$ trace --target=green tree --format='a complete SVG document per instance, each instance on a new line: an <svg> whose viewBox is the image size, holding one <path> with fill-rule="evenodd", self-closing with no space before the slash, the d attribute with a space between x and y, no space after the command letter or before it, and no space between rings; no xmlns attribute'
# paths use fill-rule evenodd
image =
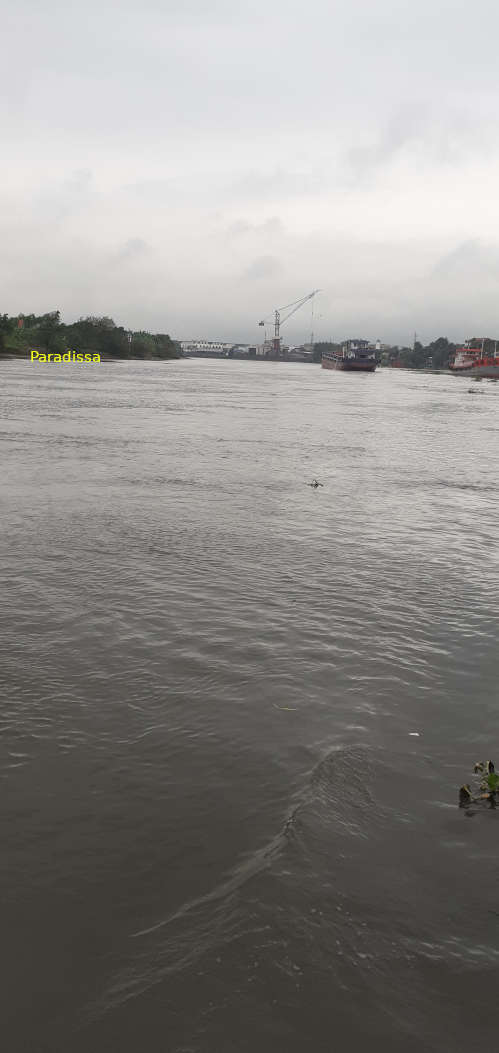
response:
<svg viewBox="0 0 499 1053"><path fill-rule="evenodd" d="M111 330L117 327L113 319L107 316L89 316L84 319L80 319L80 322L84 321L100 330Z"/></svg>
<svg viewBox="0 0 499 1053"><path fill-rule="evenodd" d="M177 342L172 340L168 334L154 334L153 338L155 347L154 356L160 358L176 358L180 357L180 346Z"/></svg>
<svg viewBox="0 0 499 1053"><path fill-rule="evenodd" d="M39 323L35 327L38 331L40 343L44 346L47 352L59 352L64 345L64 341L60 319L60 312L57 310L48 313L40 319Z"/></svg>
<svg viewBox="0 0 499 1053"><path fill-rule="evenodd" d="M431 359L432 366L436 369L441 369L446 367L448 363L450 355L455 351L456 345L452 343L445 337L440 337L429 344L427 348L428 355Z"/></svg>
<svg viewBox="0 0 499 1053"><path fill-rule="evenodd" d="M14 327L14 319L9 318L8 314L0 314L0 352L4 350L5 346L5 337L12 332L12 330Z"/></svg>
<svg viewBox="0 0 499 1053"><path fill-rule="evenodd" d="M66 327L66 339L67 345L76 350L98 352L106 356L124 358L129 356L129 344L127 334L123 327L117 327L113 319L106 316L101 317L91 316L85 318L81 318L75 323Z"/></svg>
<svg viewBox="0 0 499 1053"><path fill-rule="evenodd" d="M130 347L130 352L132 356L137 358L146 359L154 357L156 346L152 335L144 331L136 331L138 332L133 332Z"/></svg>
<svg viewBox="0 0 499 1053"><path fill-rule="evenodd" d="M59 311L52 311L42 315L26 314L10 318L7 314L0 314L0 351L8 338L10 346L22 352L32 347L43 347L47 353L62 352L67 349L86 352L98 352L106 357L124 358L133 357L166 359L181 357L180 345L165 333L152 334L145 331L131 333L108 316L94 316L80 317L75 323L65 324L61 322ZM18 317L23 317L23 328L18 328Z"/></svg>

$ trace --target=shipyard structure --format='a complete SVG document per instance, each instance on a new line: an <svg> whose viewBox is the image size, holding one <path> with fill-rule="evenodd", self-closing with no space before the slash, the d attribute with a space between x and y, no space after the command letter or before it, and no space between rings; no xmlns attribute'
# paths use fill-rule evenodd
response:
<svg viewBox="0 0 499 1053"><path fill-rule="evenodd" d="M180 346L184 357L248 359L312 362L314 358L313 353L313 346L309 344L290 346L280 343L278 350L276 350L274 339L266 339L260 344L234 344L215 341L200 340L180 341Z"/></svg>

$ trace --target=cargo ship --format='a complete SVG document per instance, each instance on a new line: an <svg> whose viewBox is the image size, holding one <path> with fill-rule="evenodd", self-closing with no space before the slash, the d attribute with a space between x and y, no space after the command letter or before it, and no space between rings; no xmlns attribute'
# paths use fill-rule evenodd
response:
<svg viewBox="0 0 499 1053"><path fill-rule="evenodd" d="M373 345L366 341L347 341L340 350L323 352L321 362L322 368L348 371L365 372L374 372L378 363L380 344Z"/></svg>
<svg viewBox="0 0 499 1053"><path fill-rule="evenodd" d="M466 344L464 346L456 349L453 359L450 360L448 368L454 375L458 375L475 378L484 378L499 379L499 357L495 350L493 355L484 353L483 347L473 347Z"/></svg>

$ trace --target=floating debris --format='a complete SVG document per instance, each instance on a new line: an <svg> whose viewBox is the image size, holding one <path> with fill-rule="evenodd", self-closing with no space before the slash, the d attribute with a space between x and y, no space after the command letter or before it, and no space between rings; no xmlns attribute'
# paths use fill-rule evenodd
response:
<svg viewBox="0 0 499 1053"><path fill-rule="evenodd" d="M499 794L499 776L495 771L495 766L492 760L484 762L477 762L474 766L474 775L479 777L477 784L471 789L469 782L464 784L459 788L458 807L465 809L466 814L475 814L469 812L470 805L482 804L480 805L488 804L490 809L496 809L496 795Z"/></svg>

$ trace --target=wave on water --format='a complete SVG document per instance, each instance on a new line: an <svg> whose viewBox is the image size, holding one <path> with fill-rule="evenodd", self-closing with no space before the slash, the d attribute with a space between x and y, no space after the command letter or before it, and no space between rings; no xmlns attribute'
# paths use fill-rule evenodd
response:
<svg viewBox="0 0 499 1053"><path fill-rule="evenodd" d="M151 1011L151 996L157 1013L182 999L185 988L195 985L197 1010L189 1018L187 1034L197 1052L219 1027L240 1029L245 1018L253 1022L257 1006L261 1020L257 1032L271 1035L277 1019L290 1049L299 1049L310 1026L310 1015L327 1005L331 1020L354 1013L359 996L367 1000L360 1032L410 1042L425 1025L425 1014L447 1005L450 973L481 971L497 963L499 953L484 939L449 928L448 900L428 862L423 862L417 835L418 816L411 815L409 798L393 793L401 759L389 759L382 750L354 746L330 750L311 770L275 837L235 867L234 871L215 888L152 925L129 934L129 965L114 976L103 996L87 1013L87 1022L125 1011L133 1017ZM226 1049L251 1050L254 1046L241 1042ZM443 1013L449 1035L458 1035ZM437 962L439 977L427 980ZM440 873L440 881L447 882L449 874Z"/></svg>

